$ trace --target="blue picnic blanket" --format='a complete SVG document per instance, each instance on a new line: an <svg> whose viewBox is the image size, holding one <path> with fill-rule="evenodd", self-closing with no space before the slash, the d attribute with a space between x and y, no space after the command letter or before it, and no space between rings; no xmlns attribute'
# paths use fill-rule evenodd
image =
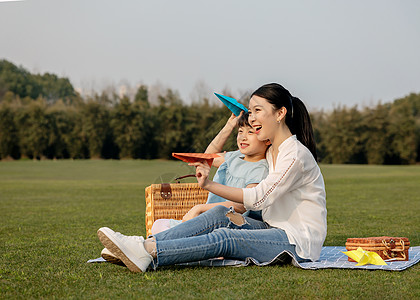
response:
<svg viewBox="0 0 420 300"><path fill-rule="evenodd" d="M240 260L222 259L211 259L195 262L179 264L183 266L204 266L209 267L232 266L246 266L252 264L263 266L273 264L291 263L299 268L313 270L330 268L347 269L362 269L375 270L402 271L416 264L420 261L420 246L409 248L409 261L397 261L387 262L387 265L370 265L356 266L357 262L349 262L347 256L341 252L346 252L345 247L335 246L328 246L322 248L320 259L314 262L304 262L298 263L293 255L285 250L270 262L261 263L253 258L248 258L244 261ZM101 258L89 260L88 263L99 262L106 262Z"/></svg>
<svg viewBox="0 0 420 300"><path fill-rule="evenodd" d="M346 252L346 247L323 247L319 261L296 264L303 269L310 269L314 270L317 269L332 268L359 269L378 270L397 271L401 271L406 269L416 264L420 261L420 246L415 247L411 247L409 250L409 261L397 261L387 262L386 261L387 265L370 265L356 266L357 262L349 262L347 256L341 252Z"/></svg>

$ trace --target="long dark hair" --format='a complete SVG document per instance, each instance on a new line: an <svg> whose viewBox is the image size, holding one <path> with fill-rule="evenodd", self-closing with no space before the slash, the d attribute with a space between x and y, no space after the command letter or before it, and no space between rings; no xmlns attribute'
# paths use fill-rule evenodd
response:
<svg viewBox="0 0 420 300"><path fill-rule="evenodd" d="M317 159L316 146L313 133L313 130L309 114L303 102L299 99L291 95L289 91L279 84L275 83L271 83L262 86L252 93L251 97L255 95L265 99L277 109L286 108L287 112L285 122L292 134L296 135L298 140L309 149L316 161Z"/></svg>

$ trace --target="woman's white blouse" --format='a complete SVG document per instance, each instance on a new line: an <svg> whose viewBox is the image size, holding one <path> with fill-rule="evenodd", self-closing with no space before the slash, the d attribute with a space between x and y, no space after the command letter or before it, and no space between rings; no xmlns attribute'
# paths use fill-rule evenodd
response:
<svg viewBox="0 0 420 300"><path fill-rule="evenodd" d="M295 244L297 254L302 258L314 260L319 259L321 250L327 231L327 223L326 196L323 178L318 165L310 151L293 135L284 141L278 148L279 151L274 168L273 163L273 150L271 146L267 152L267 159L269 166L269 175L255 187L243 189L244 205L247 210L262 210L263 220L272 226L283 229L286 233L291 244Z"/></svg>

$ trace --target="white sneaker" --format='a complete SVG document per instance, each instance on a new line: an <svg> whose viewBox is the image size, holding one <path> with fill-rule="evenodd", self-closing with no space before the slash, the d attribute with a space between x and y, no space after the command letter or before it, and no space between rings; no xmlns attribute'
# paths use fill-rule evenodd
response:
<svg viewBox="0 0 420 300"><path fill-rule="evenodd" d="M110 251L106 248L104 248L101 252L101 257L107 261L107 262L119 265L125 266L125 264L117 257Z"/></svg>
<svg viewBox="0 0 420 300"><path fill-rule="evenodd" d="M145 250L144 245L144 238L140 236L126 236L118 232L114 232L114 231L107 227L101 227L97 233L99 238L103 245L113 254L117 257L128 267L130 271L135 272L145 272L147 268L153 260L152 256Z"/></svg>

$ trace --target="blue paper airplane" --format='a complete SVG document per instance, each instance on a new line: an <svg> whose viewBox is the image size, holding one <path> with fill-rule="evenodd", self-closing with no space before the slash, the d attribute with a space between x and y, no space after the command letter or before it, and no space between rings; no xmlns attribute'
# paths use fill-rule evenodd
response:
<svg viewBox="0 0 420 300"><path fill-rule="evenodd" d="M235 115L235 116L239 116L241 111L247 112L248 110L243 104L239 103L236 99L226 96L220 94L214 93Z"/></svg>

